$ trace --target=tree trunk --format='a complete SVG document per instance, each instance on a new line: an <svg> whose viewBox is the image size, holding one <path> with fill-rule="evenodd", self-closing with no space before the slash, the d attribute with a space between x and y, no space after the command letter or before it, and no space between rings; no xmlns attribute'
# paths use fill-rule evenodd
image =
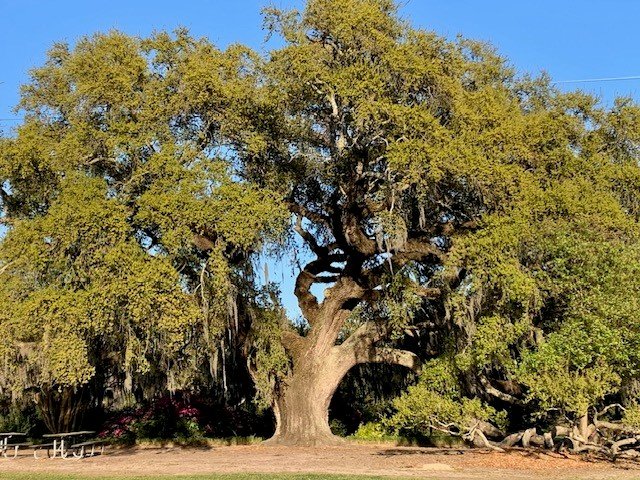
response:
<svg viewBox="0 0 640 480"><path fill-rule="evenodd" d="M316 357L298 362L297 367L282 386L274 406L276 421L276 430L274 435L267 444L305 446L336 445L342 443L342 439L332 433L329 424L329 404L346 371L337 364L335 354L324 358L319 357L308 351L308 356Z"/></svg>
<svg viewBox="0 0 640 480"><path fill-rule="evenodd" d="M82 415L87 407L86 389L82 388L75 389L69 387L60 389L43 389L37 393L35 397L37 406L44 423L48 430L53 433L68 432L76 429L79 425Z"/></svg>
<svg viewBox="0 0 640 480"><path fill-rule="evenodd" d="M419 367L419 361L416 355L407 351L375 346L385 335L387 330L368 322L362 325L341 344L335 344L355 304L360 302L365 292L362 286L349 277L339 277L333 286L325 290L322 304L309 290L317 280L320 273L334 270L330 263L344 261L343 255L329 255L327 250L324 257L310 263L301 271L296 280L295 292L301 309L310 326L308 334L304 337L290 330L283 332L282 341L292 361L292 372L278 384L273 407L276 420L276 430L274 436L268 440L268 444L317 446L339 444L343 441L331 432L329 425L329 404L340 382L349 370L357 364L371 362L400 364L414 369Z"/></svg>
<svg viewBox="0 0 640 480"><path fill-rule="evenodd" d="M294 360L293 372L284 382L274 404L274 409L276 420L276 430L274 436L266 443L278 445L316 446L337 445L343 443L342 439L331 432L329 424L329 407L331 400L341 381L351 368L360 363L386 363L403 365L416 371L420 365L418 357L411 352L395 349L374 347L375 340L368 325L364 325L341 345L332 345L334 332L323 335L313 335L303 339L307 347L301 350Z"/></svg>

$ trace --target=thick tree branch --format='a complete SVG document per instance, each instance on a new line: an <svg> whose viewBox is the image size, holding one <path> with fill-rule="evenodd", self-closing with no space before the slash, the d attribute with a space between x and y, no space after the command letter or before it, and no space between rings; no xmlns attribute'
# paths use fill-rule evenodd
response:
<svg viewBox="0 0 640 480"><path fill-rule="evenodd" d="M341 276L334 285L325 290L325 297L321 305L313 307L312 313L313 315L307 318L311 326L311 330L308 336L313 339L312 342L316 344L318 351L327 353L334 347L339 334L350 315L354 305L358 304L364 293L364 290L359 284L349 277Z"/></svg>
<svg viewBox="0 0 640 480"><path fill-rule="evenodd" d="M524 405L523 401L494 387L484 375L480 375L479 380L484 389L486 393L503 401L511 404L518 405Z"/></svg>
<svg viewBox="0 0 640 480"><path fill-rule="evenodd" d="M370 321L362 324L343 342L342 347L346 349L361 348L368 348L376 342L385 338L388 333L388 329L383 327L383 326Z"/></svg>
<svg viewBox="0 0 640 480"><path fill-rule="evenodd" d="M303 215L296 215L296 222L294 229L300 236L315 255L320 258L329 255L336 248L335 244L322 245L318 244L316 238L308 231L303 228L302 223ZM337 269L333 268L333 273L340 273L334 271ZM327 272L332 270L323 270Z"/></svg>
<svg viewBox="0 0 640 480"><path fill-rule="evenodd" d="M342 254L327 254L327 255L317 259L307 264L297 277L294 292L298 300L299 305L306 319L312 324L315 322L315 317L319 309L318 299L309 291L314 283L334 283L340 280L340 276L321 276L320 274L326 272L334 273L337 269L330 264L337 262L343 262L347 258ZM341 271L335 272L340 274Z"/></svg>
<svg viewBox="0 0 640 480"><path fill-rule="evenodd" d="M395 265L403 265L411 261L423 261L427 260L431 257L442 263L446 260L446 254L436 246L431 243L429 239L420 236L415 238L410 238L401 251L394 252L392 259Z"/></svg>
<svg viewBox="0 0 640 480"><path fill-rule="evenodd" d="M313 324L318 308L318 300L310 291L311 286L315 283L316 276L304 268L299 274L296 280L294 291L295 296L297 297L299 306L306 320Z"/></svg>
<svg viewBox="0 0 640 480"><path fill-rule="evenodd" d="M362 229L360 224L359 213L362 209L357 205L352 205L349 209L342 213L339 223L338 228L334 228L334 231L339 229L342 233L347 248L355 250L362 255L371 256L379 252L376 241L368 236Z"/></svg>
<svg viewBox="0 0 640 480"><path fill-rule="evenodd" d="M305 349L305 339L296 332L290 329L284 329L282 332L282 342L285 349L294 359L298 357Z"/></svg>
<svg viewBox="0 0 640 480"><path fill-rule="evenodd" d="M302 205L290 200L287 204L289 211L298 216L306 218L312 222L325 225L327 228L331 228L331 219L327 216L310 210Z"/></svg>
<svg viewBox="0 0 640 480"><path fill-rule="evenodd" d="M442 290L438 288L426 287L421 286L416 289L416 293L420 296L424 298L434 299L439 298L442 294Z"/></svg>
<svg viewBox="0 0 640 480"><path fill-rule="evenodd" d="M334 283L338 281L340 277L336 275L327 275L323 276L316 276L314 279L314 283L320 283L329 284Z"/></svg>
<svg viewBox="0 0 640 480"><path fill-rule="evenodd" d="M421 362L418 356L410 351L387 347L377 346L375 344L386 336L387 330L371 322L366 322L357 329L350 337L337 347L347 370L358 364L369 363L384 363L400 365L407 367L418 373L421 367Z"/></svg>
<svg viewBox="0 0 640 480"><path fill-rule="evenodd" d="M475 442L476 437L479 440L481 445L492 450L503 453L505 449L499 448L501 447L495 445L488 440L482 430L475 425L467 435L471 442Z"/></svg>
<svg viewBox="0 0 640 480"><path fill-rule="evenodd" d="M297 214L296 219L295 230L309 247L313 253L314 253L318 256L322 256L328 253L326 247L321 247L317 242L314 236L309 232L305 230L302 226L302 216Z"/></svg>
<svg viewBox="0 0 640 480"><path fill-rule="evenodd" d="M381 347L375 347L361 355L357 355L357 363L383 363L399 365L406 367L417 373L420 371L422 363L417 355L412 352L405 350Z"/></svg>

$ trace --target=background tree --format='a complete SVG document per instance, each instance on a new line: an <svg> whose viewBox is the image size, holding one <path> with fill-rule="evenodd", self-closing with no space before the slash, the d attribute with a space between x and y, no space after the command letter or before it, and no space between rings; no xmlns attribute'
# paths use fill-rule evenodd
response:
<svg viewBox="0 0 640 480"><path fill-rule="evenodd" d="M206 82L240 90L244 81L242 48L221 53L205 41L195 41L180 31L174 39L164 34L144 42L115 32L81 40L73 51L63 44L54 46L44 67L32 71L32 81L23 88L21 105L26 118L13 137L3 139L0 147L1 221L9 229L0 246L1 319L2 390L17 395L26 387L37 388L49 428L57 431L73 427L76 408L92 399L98 402L108 384L128 392L140 389L148 395L193 384L202 368L215 376L222 372L221 391L226 392L233 381L225 375L225 360L235 355L225 331L240 329L234 308L244 289L253 289L249 254L264 242L278 235L286 218L277 195L232 178L231 160L222 156L223 147L205 139L214 132L190 116L189 99L198 92L176 89L205 59L219 68L207 70ZM87 396L88 385L94 386L94 396ZM254 315L263 311L255 304ZM224 103L222 92L215 99Z"/></svg>

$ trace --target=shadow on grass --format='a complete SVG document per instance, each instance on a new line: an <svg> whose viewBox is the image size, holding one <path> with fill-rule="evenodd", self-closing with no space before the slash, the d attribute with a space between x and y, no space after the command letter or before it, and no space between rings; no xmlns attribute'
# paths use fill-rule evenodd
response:
<svg viewBox="0 0 640 480"><path fill-rule="evenodd" d="M141 452L152 452L155 450L158 454L183 450L198 451L208 451L220 447L257 445L263 442L263 438L251 436L248 437L208 438L180 440L167 440L163 439L151 440L146 440L132 443L126 442L111 442L108 451L109 455L128 456L134 456Z"/></svg>
<svg viewBox="0 0 640 480"><path fill-rule="evenodd" d="M395 448L387 449L377 453L377 455L386 456L422 455L461 455L472 452L468 449L452 448L422 447L420 448L415 448L411 449L407 448ZM481 451L476 451L477 453Z"/></svg>

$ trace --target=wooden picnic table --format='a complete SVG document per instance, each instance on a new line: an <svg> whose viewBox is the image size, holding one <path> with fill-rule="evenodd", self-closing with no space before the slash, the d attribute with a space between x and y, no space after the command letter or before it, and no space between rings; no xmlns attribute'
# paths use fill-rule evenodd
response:
<svg viewBox="0 0 640 480"><path fill-rule="evenodd" d="M43 438L53 438L53 454L50 458L56 458L58 455L62 458L67 458L69 451L69 447L73 442L74 438L84 437L95 434L95 431L78 431L74 432L70 432L56 433L43 435ZM65 442L68 445L65 447Z"/></svg>
<svg viewBox="0 0 640 480"><path fill-rule="evenodd" d="M26 433L16 432L0 432L0 452L3 456L7 457L7 452L9 448L16 448L16 454L14 457L17 455L17 446L8 443L10 438L17 437L26 437Z"/></svg>

